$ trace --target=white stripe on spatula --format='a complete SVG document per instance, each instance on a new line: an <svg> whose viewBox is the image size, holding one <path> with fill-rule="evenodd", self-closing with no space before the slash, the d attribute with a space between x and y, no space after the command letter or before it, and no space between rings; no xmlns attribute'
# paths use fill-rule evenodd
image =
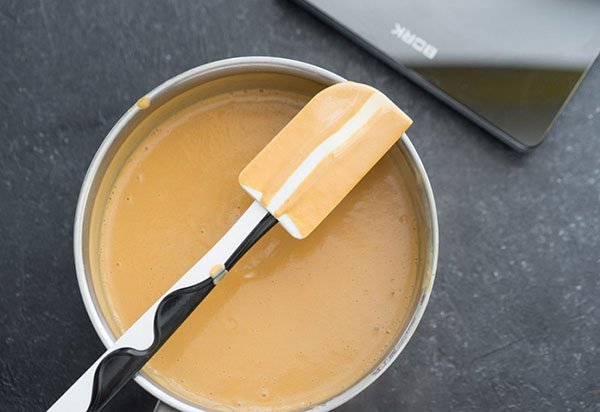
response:
<svg viewBox="0 0 600 412"><path fill-rule="evenodd" d="M289 199L301 184L313 171L319 164L324 159L345 143L359 130L366 125L373 115L385 104L389 101L383 94L376 92L367 100L356 114L352 117L336 132L330 136L315 148L290 176L273 197L266 208L273 214Z"/></svg>

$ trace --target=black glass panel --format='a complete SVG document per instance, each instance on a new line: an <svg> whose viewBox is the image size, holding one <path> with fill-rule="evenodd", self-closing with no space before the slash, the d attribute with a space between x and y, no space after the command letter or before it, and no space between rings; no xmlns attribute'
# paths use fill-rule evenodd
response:
<svg viewBox="0 0 600 412"><path fill-rule="evenodd" d="M519 148L533 147L539 143L574 90L597 56L600 49L600 0L501 0L491 1L469 0L299 0L299 2L368 48L493 133Z"/></svg>

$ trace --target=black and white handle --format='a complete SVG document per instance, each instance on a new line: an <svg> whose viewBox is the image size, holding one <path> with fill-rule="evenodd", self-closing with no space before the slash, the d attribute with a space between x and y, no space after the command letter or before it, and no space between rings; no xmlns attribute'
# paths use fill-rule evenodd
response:
<svg viewBox="0 0 600 412"><path fill-rule="evenodd" d="M215 286L219 281L256 241L260 239L277 221L260 203L254 202L232 227L203 258L199 261L123 334L62 396L48 411L53 412L93 412L101 410L108 402L143 366L158 350L193 311Z"/></svg>

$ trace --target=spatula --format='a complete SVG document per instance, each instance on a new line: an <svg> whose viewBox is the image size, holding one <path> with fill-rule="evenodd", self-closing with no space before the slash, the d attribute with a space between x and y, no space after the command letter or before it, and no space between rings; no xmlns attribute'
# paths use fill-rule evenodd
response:
<svg viewBox="0 0 600 412"><path fill-rule="evenodd" d="M63 394L48 411L55 412L99 411L143 366L159 349L245 253L271 228L278 222L295 238L302 239L309 235L401 136L412 122L402 111L380 92L368 86L351 82L345 82L328 87L315 96L240 173L239 182L255 201L222 238L156 302Z"/></svg>

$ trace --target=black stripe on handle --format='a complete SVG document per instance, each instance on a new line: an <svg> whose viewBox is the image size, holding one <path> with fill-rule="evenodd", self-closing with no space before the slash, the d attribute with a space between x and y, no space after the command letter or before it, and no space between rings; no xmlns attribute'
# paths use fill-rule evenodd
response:
<svg viewBox="0 0 600 412"><path fill-rule="evenodd" d="M229 271L254 244L270 229L279 221L274 216L268 213L257 225L254 229L243 241L224 264L225 269Z"/></svg>
<svg viewBox="0 0 600 412"><path fill-rule="evenodd" d="M141 368L159 349L215 286L211 277L201 283L175 291L165 297L158 306L154 322L154 341L146 350L138 350L131 348L120 348L106 356L100 363L95 373L91 400L88 412L100 411L108 402Z"/></svg>
<svg viewBox="0 0 600 412"><path fill-rule="evenodd" d="M100 362L95 372L91 400L87 412L96 412L102 409L112 398L143 366L150 359L203 300L215 286L213 278L210 277L200 283L181 289L176 290L164 297L158 306L154 321L154 341L146 350L140 350L129 348L120 348L109 354ZM277 219L268 213L264 217L240 244L225 263L225 268L229 271L238 260L271 228L277 223Z"/></svg>

